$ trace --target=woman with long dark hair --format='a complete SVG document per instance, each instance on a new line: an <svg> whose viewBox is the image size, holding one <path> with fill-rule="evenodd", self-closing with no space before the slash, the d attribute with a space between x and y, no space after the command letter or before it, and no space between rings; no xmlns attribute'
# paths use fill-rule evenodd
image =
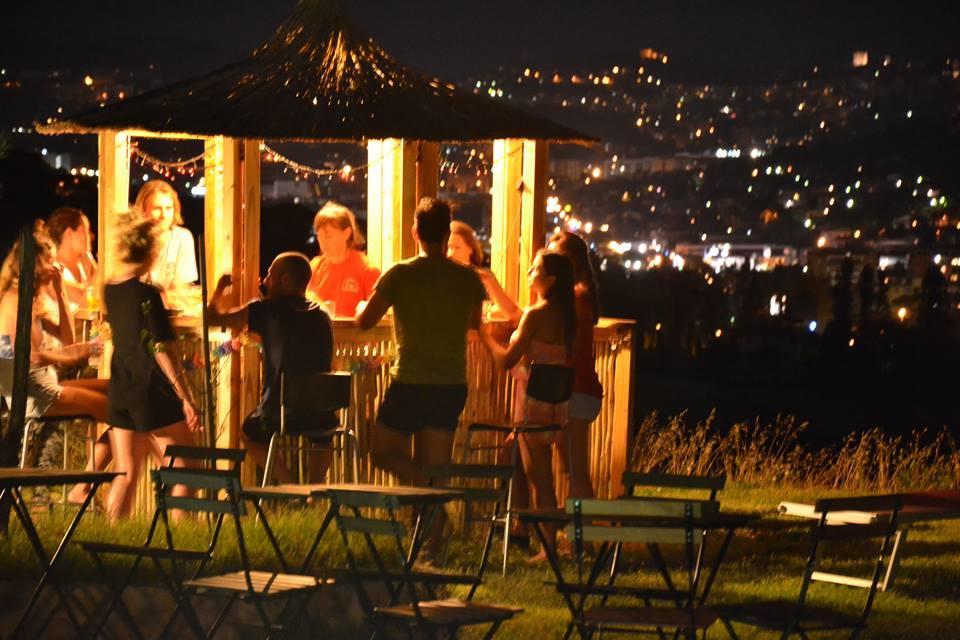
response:
<svg viewBox="0 0 960 640"><path fill-rule="evenodd" d="M599 416L602 403L603 389L596 372L593 351L593 328L599 320L599 299L597 282L590 260L589 251L585 241L576 234L562 230L554 234L548 244L548 250L562 255L568 258L573 268L576 321L576 329L572 350L572 363L575 370L573 390L568 409L568 418L564 426L564 437L557 440L561 459L569 476L569 496L576 498L590 498L595 496L589 474L589 431L591 423Z"/></svg>
<svg viewBox="0 0 960 640"><path fill-rule="evenodd" d="M517 382L514 421L544 424L564 424L567 420L567 403L549 404L527 398L524 392L529 375L529 364L570 365L576 330L576 313L573 269L570 260L561 255L541 252L536 257L528 275L532 290L537 294L539 301L524 310L520 322L507 347L501 345L491 336L490 325L483 324L479 335L499 368L510 369ZM531 506L536 509L548 509L557 507L552 470L552 437L545 434L522 435L518 443L524 472L529 482ZM530 560L535 562L546 560L546 549ZM548 544L553 544L555 536L548 532Z"/></svg>

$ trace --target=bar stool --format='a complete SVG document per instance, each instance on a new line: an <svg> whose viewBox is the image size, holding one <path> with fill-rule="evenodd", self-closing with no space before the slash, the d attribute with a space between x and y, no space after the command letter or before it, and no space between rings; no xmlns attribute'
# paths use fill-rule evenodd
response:
<svg viewBox="0 0 960 640"><path fill-rule="evenodd" d="M300 484L304 482L304 468L307 455L315 451L332 450L339 455L339 468L345 472L347 466L346 455L350 455L353 483L359 480L359 458L358 441L354 430L342 424L331 428L319 427L331 412L341 412L349 407L351 402L352 374L347 371L303 374L281 373L281 406L279 431L272 435L269 444L262 485L267 486L272 479L277 453L282 450L296 452L298 459L298 473ZM334 439L329 446L312 444L308 438L328 438Z"/></svg>

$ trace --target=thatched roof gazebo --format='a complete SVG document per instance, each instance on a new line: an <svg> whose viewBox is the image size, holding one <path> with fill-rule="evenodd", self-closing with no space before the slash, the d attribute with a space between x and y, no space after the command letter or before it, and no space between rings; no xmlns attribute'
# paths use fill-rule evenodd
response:
<svg viewBox="0 0 960 640"><path fill-rule="evenodd" d="M97 134L99 138L99 251L106 275L115 265L113 217L128 208L131 139L140 137L204 140L206 279L222 273L233 273L235 303L255 297L259 272L260 162L262 140L309 142L362 142L368 147L367 249L371 261L384 269L416 251L409 229L418 198L438 193L440 142L493 141L491 263L499 282L523 305L530 299L523 278L545 238L545 197L549 142L591 143L591 137L518 109L422 75L398 63L348 20L339 0L300 0L292 16L280 26L272 38L239 62L206 74L36 128L46 134ZM611 431L601 436L613 459L602 481L617 483L627 461L630 352L627 339L617 332L608 384L623 385L620 404L607 412ZM233 359L218 391L217 425L229 415L230 429L222 444L235 445L240 418L255 405L258 366L255 354Z"/></svg>
<svg viewBox="0 0 960 640"><path fill-rule="evenodd" d="M428 78L400 64L347 20L339 1L301 0L292 16L280 26L272 38L241 61L199 77L161 88L42 127L48 133L99 133L105 130L137 130L210 137L219 135L233 138L312 142L351 142L390 138L440 142L490 140L514 138L568 142L592 142L588 136L478 94L462 91L435 78Z"/></svg>

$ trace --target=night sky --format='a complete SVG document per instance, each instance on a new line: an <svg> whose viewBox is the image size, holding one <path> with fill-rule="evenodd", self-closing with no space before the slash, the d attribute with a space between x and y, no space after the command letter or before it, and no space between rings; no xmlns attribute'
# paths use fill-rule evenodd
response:
<svg viewBox="0 0 960 640"><path fill-rule="evenodd" d="M819 64L843 63L856 48L929 60L960 53L960 11L951 10L952 2L869 2L853 1L763 2L735 0L724 2L605 0L486 0L470 2L430 0L347 0L348 10L359 24L400 60L420 70L454 79L494 69L498 65L537 65L566 68L633 62L642 46L658 47L669 53L677 73L696 80L767 80L791 70ZM158 2L103 0L95 2L16 0L3 8L14 13L13 33L0 38L0 51L5 65L17 68L114 67L132 71L153 63L166 81L195 75L238 59L269 36L295 5L294 0L169 0Z"/></svg>

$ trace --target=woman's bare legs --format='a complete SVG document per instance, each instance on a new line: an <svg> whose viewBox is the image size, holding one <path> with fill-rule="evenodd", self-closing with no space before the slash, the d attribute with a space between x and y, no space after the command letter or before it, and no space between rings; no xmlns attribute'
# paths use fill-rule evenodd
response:
<svg viewBox="0 0 960 640"><path fill-rule="evenodd" d="M149 450L149 440L147 436L128 429L113 428L108 431L116 465L116 470L125 475L119 475L112 481L107 500L107 513L111 521L115 521L129 514L133 498L145 458Z"/></svg>
<svg viewBox="0 0 960 640"><path fill-rule="evenodd" d="M557 504L553 479L552 462L552 439L544 435L520 435L519 448L523 467L530 484L530 495L532 507L537 510L556 508ZM556 528L551 526L543 526L547 546L553 548L556 543ZM547 549L542 549L539 554L530 559L530 562L540 562L547 559Z"/></svg>
<svg viewBox="0 0 960 640"><path fill-rule="evenodd" d="M98 422L106 422L107 404L107 380L91 379L67 380L60 383L63 388L60 397L44 415L50 417L73 415L89 415ZM86 466L86 470L104 470L112 458L111 448L105 432L94 445L94 453ZM90 484L80 483L73 487L68 496L68 501L75 504L82 503L90 489Z"/></svg>
<svg viewBox="0 0 960 640"><path fill-rule="evenodd" d="M169 465L169 459L165 455L166 448L171 445L190 446L194 445L193 437L184 420L142 435L149 438L148 445L158 466L165 466ZM185 485L177 485L171 491L171 496L178 497L188 497L191 493ZM193 461L187 462L182 459L177 459L173 466L178 468L194 466ZM178 521L185 515L179 510L170 511L171 520Z"/></svg>
<svg viewBox="0 0 960 640"><path fill-rule="evenodd" d="M88 471L104 471L113 459L113 454L109 439L109 434L112 429L106 429L94 443L93 448L93 454L88 461L85 470ZM68 496L68 501L72 504L81 504L86 497L91 488L89 483L78 483L73 487Z"/></svg>
<svg viewBox="0 0 960 640"><path fill-rule="evenodd" d="M562 435L557 440L557 444L560 462L569 482L569 497L574 498L589 499L594 497L594 492L589 473L589 436L590 422L571 418L564 426Z"/></svg>

